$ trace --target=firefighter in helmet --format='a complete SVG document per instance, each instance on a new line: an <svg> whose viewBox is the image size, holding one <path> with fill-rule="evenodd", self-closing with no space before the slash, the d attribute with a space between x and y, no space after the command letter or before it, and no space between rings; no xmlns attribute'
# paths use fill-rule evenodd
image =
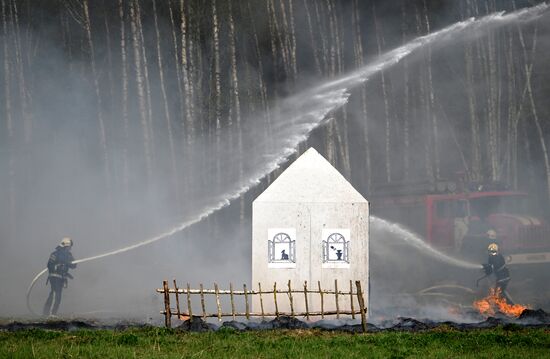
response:
<svg viewBox="0 0 550 359"><path fill-rule="evenodd" d="M496 278L495 289L499 289L502 295L509 304L514 304L506 291L507 286L510 280L510 274L508 269L506 266L504 257L499 252L499 246L495 243L490 243L487 249L488 251L488 262L485 264L483 264L483 268L487 276L488 276L494 273Z"/></svg>
<svg viewBox="0 0 550 359"><path fill-rule="evenodd" d="M74 269L77 265L73 263L74 259L72 255L71 250L73 243L72 239L68 237L64 237L60 243L51 254L47 263L48 275L47 283L49 282L51 289L43 309L43 316L56 315L60 304L62 291L67 285L67 279L73 279L72 275L69 273L69 269Z"/></svg>

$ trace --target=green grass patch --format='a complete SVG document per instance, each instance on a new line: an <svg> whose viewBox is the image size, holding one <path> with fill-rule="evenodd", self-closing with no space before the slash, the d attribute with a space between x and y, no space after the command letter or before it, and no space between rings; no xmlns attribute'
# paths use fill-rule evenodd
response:
<svg viewBox="0 0 550 359"><path fill-rule="evenodd" d="M11 332L0 332L0 358L274 358L427 358L465 357L470 358L501 358L516 357L541 358L550 356L550 329L531 329L514 326L480 330L459 331L444 327L424 332L389 332L358 334L339 333L314 330L285 330L238 332L228 329L206 333L189 333L168 329L152 327L120 331L98 330L81 330L70 332L34 329Z"/></svg>

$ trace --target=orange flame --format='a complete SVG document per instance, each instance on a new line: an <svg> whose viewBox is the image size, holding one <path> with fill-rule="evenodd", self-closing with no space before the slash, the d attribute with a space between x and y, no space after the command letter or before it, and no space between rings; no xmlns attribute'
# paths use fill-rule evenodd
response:
<svg viewBox="0 0 550 359"><path fill-rule="evenodd" d="M493 316L496 312L500 312L508 316L515 317L519 317L524 310L529 307L518 304L511 305L507 303L505 299L501 295L500 288L495 289L491 288L487 297L474 301L473 306L476 309L482 314L488 316Z"/></svg>

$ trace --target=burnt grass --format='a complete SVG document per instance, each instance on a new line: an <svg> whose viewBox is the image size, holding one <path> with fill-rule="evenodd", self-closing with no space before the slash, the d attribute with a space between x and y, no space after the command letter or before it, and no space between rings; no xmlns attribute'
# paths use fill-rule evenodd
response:
<svg viewBox="0 0 550 359"><path fill-rule="evenodd" d="M174 321L173 328L165 328L159 322L155 325L133 322L112 320L108 323L89 320L67 320L15 321L0 323L0 358L192 358L407 358L411 357L420 358L501 358L514 357L547 358L550 350L550 326L549 315L542 311L525 311L520 318L511 319L497 316L470 323L436 322L411 318L402 318L368 325L367 333L362 333L361 325L356 322L331 320L312 322L282 316L273 320L257 321L226 321L221 326L206 322L197 317L184 322Z"/></svg>
<svg viewBox="0 0 550 359"><path fill-rule="evenodd" d="M440 328L449 328L462 331L497 328L501 327L506 330L511 330L525 328L541 328L550 329L550 314L540 309L536 310L527 309L517 318L511 318L498 313L493 317L484 318L477 316L482 320L464 323L449 321L432 321L428 319L420 319L401 317L391 320L382 321L376 325L367 322L367 332L371 333L396 331L417 332L436 330ZM254 321L227 321L220 325L203 321L200 317L194 317L185 321L178 325L173 325L174 331L195 332L209 332L221 330L240 331L291 330L300 330L315 329L323 331L362 333L361 323L324 320L315 322L307 322L296 318L285 316L281 316L272 320ZM8 321L0 324L0 331L11 332L37 329L63 331L88 330L115 330L119 331L129 329L154 328L154 325L135 322L123 321L107 324L98 321L84 320L74 320L57 319L49 320ZM475 318L476 313L469 313Z"/></svg>

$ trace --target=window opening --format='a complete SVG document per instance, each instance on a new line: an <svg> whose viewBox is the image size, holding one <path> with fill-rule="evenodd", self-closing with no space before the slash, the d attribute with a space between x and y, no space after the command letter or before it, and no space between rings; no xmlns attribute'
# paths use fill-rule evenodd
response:
<svg viewBox="0 0 550 359"><path fill-rule="evenodd" d="M323 240L323 263L349 263L349 243L342 234L338 233L333 233L328 236L327 240Z"/></svg>
<svg viewBox="0 0 550 359"><path fill-rule="evenodd" d="M269 240L268 249L269 263L296 263L295 254L295 240L292 240L290 236L286 233L281 232L275 235L272 240Z"/></svg>

